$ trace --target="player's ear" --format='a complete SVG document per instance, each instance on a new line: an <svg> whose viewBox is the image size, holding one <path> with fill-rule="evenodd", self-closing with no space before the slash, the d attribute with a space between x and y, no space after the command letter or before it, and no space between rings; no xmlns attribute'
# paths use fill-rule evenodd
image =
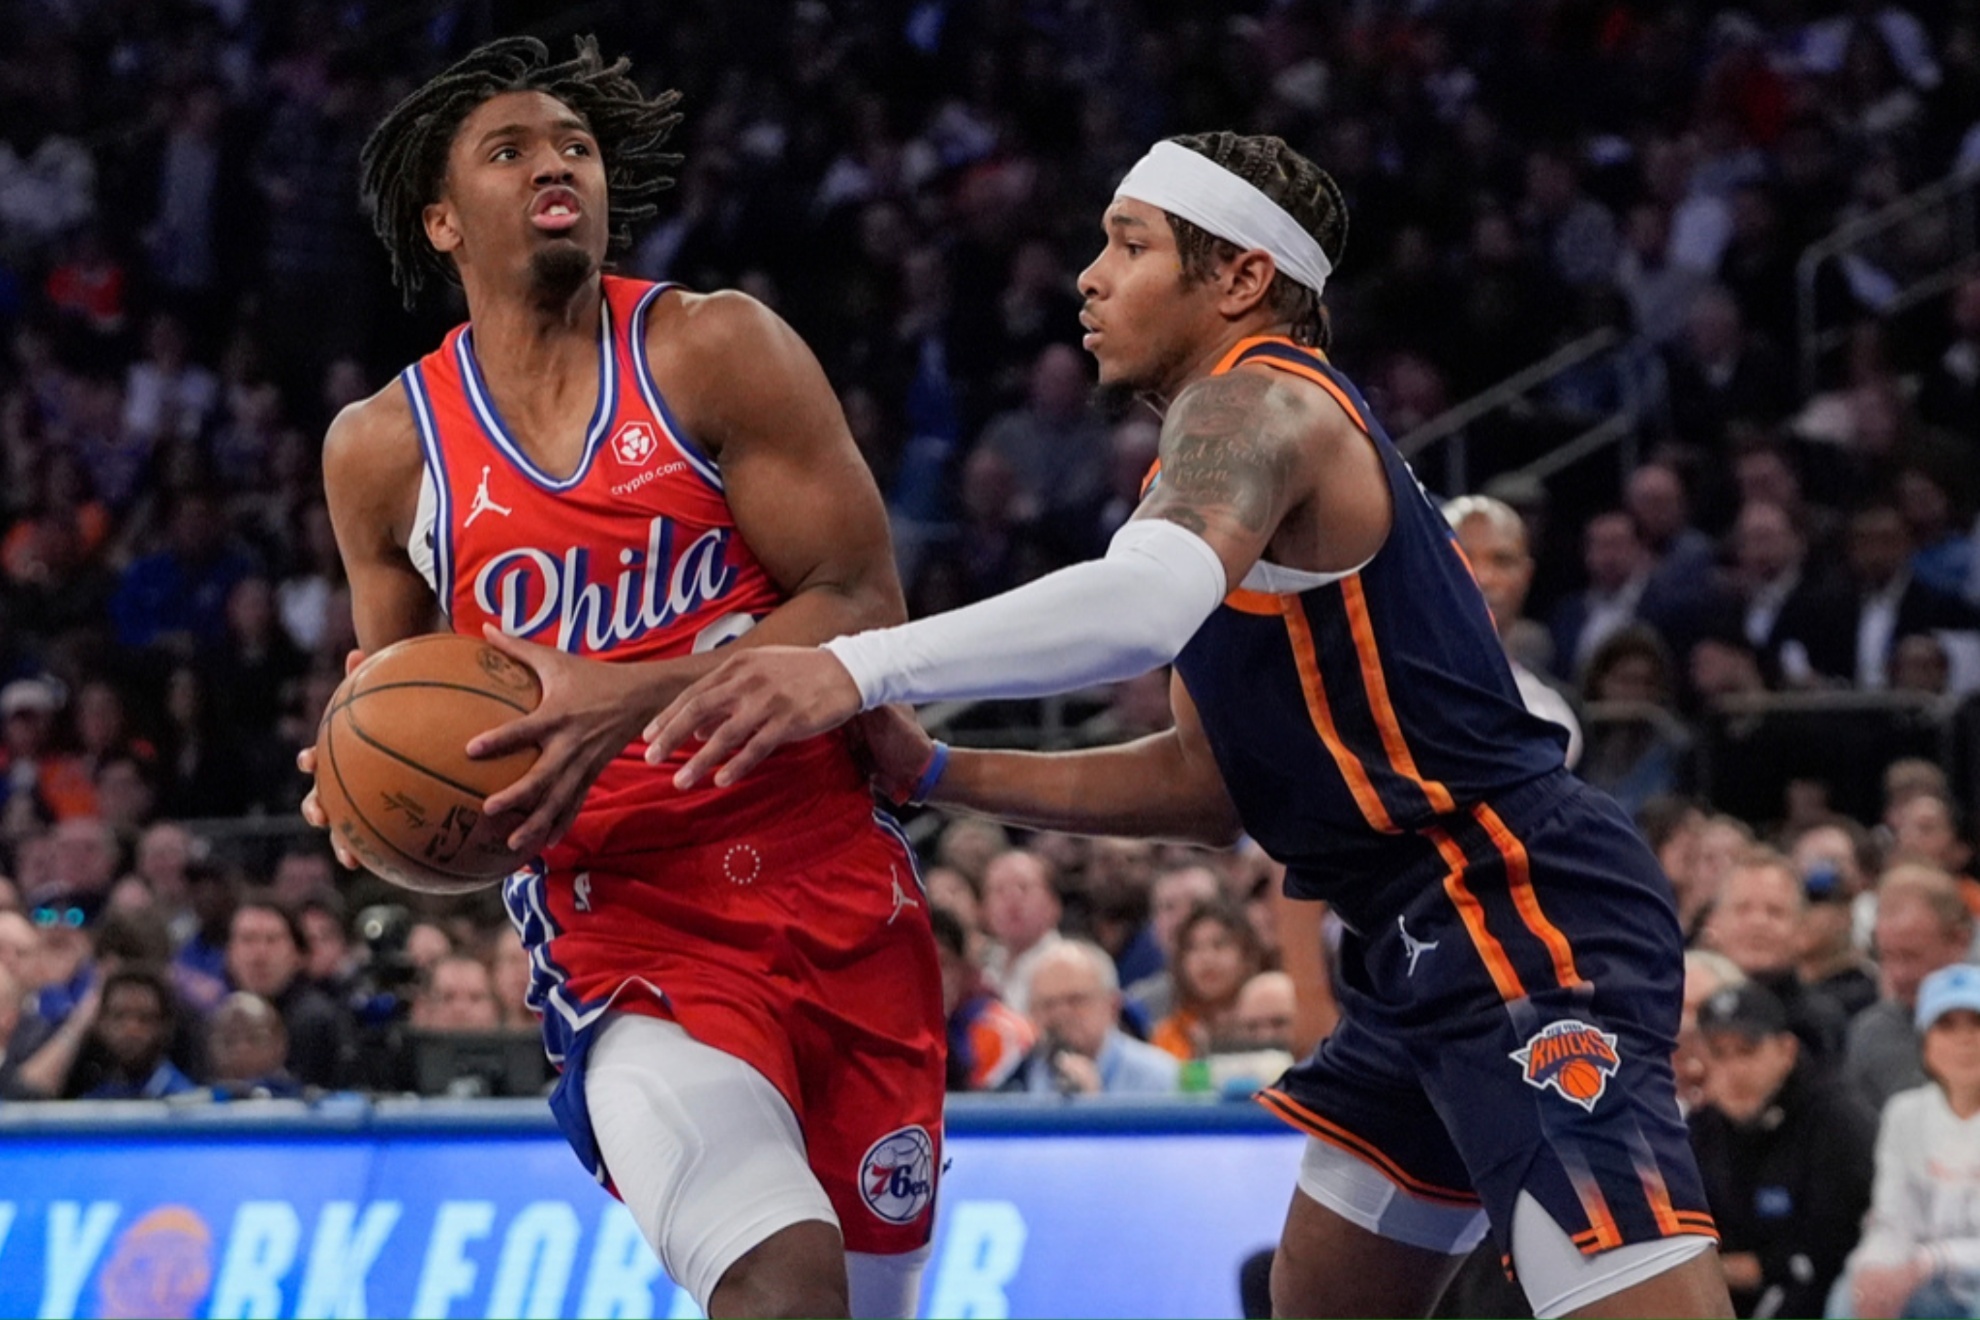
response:
<svg viewBox="0 0 1980 1320"><path fill-rule="evenodd" d="M451 253L461 246L462 237L454 210L445 199L429 204L423 209L422 216L427 237L435 250L443 254Z"/></svg>
<svg viewBox="0 0 1980 1320"><path fill-rule="evenodd" d="M1277 272L1273 258L1265 251L1253 249L1241 252L1224 266L1221 276L1223 288L1222 309L1227 317L1234 319L1247 313L1264 301Z"/></svg>

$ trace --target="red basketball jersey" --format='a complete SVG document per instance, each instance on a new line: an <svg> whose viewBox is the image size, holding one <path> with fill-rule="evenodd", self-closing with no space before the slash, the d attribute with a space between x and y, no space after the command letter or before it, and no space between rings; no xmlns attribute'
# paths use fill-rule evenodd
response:
<svg viewBox="0 0 1980 1320"><path fill-rule="evenodd" d="M598 399L575 471L560 476L537 468L506 428L476 362L471 326L459 326L401 377L419 429L426 464L411 551L457 631L478 636L483 624L578 656L629 662L690 655L733 641L786 599L737 532L717 467L675 420L646 366L644 344L649 312L670 286L606 276L600 331ZM672 787L673 766L649 768L637 741L615 758L592 788L572 831L548 856L553 867L579 866L783 829L842 812L870 819L872 799L841 732L782 748L766 765L727 790L705 785L683 794Z"/></svg>

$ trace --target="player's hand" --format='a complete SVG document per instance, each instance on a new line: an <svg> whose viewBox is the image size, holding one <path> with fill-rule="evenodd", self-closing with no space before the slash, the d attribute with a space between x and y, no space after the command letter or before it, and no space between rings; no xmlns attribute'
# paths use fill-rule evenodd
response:
<svg viewBox="0 0 1980 1320"><path fill-rule="evenodd" d="M301 814L313 828L329 830L329 822L318 798L314 782L301 803ZM347 870L360 870L360 863L333 831L330 836L331 845L339 863ZM314 780L316 769L316 747L312 745L298 751L296 762L299 771ZM352 650L346 657L345 672L347 676L365 660L365 653L360 650Z"/></svg>
<svg viewBox="0 0 1980 1320"><path fill-rule="evenodd" d="M470 740L465 751L473 759L491 758L529 747L539 748L539 757L521 779L487 799L482 808L489 817L515 813L525 817L509 836L508 847L520 853L535 854L559 840L573 825L586 793L607 764L631 742L643 709L632 700L637 684L631 668L578 658L552 648L512 638L491 625L483 626L486 642L534 672L542 686L542 699L534 711Z"/></svg>
<svg viewBox="0 0 1980 1320"><path fill-rule="evenodd" d="M896 805L907 805L914 789L935 755L935 741L922 727L909 705L894 704L860 714L853 723L856 746L873 789Z"/></svg>
<svg viewBox="0 0 1980 1320"><path fill-rule="evenodd" d="M860 712L860 694L850 674L832 653L819 648L762 646L740 652L683 691L645 727L648 763L658 765L693 738L702 738L703 744L673 778L677 788L688 789L712 773L715 786L730 786L778 747L840 726Z"/></svg>

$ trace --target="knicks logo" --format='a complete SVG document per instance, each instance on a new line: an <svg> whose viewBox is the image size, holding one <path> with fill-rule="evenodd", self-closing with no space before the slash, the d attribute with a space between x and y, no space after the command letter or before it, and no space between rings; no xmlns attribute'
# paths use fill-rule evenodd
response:
<svg viewBox="0 0 1980 1320"><path fill-rule="evenodd" d="M658 442L651 427L644 422L634 421L622 425L612 438L611 447L615 455L622 464L635 467L643 466L651 460L658 448Z"/></svg>
<svg viewBox="0 0 1980 1320"><path fill-rule="evenodd" d="M880 1138L870 1147L862 1161L859 1178L860 1193L870 1211L885 1222L898 1225L911 1223L922 1215L932 1201L934 1190L934 1145L927 1131L919 1126L907 1126Z"/></svg>
<svg viewBox="0 0 1980 1320"><path fill-rule="evenodd" d="M569 653L604 653L672 623L723 597L736 582L737 572L727 561L728 529L708 529L676 552L674 526L666 517L652 518L644 551L622 548L617 556L621 569L611 587L592 578L592 550L581 547L567 548L560 557L542 549L521 546L491 557L479 570L474 581L474 603L511 636L530 638L554 628L554 646Z"/></svg>
<svg viewBox="0 0 1980 1320"><path fill-rule="evenodd" d="M1618 1037L1574 1018L1555 1022L1531 1037L1523 1048L1511 1052L1509 1057L1522 1066L1525 1083L1539 1090L1551 1089L1589 1112L1606 1091L1608 1079L1619 1070L1620 1060L1615 1048Z"/></svg>
<svg viewBox="0 0 1980 1320"><path fill-rule="evenodd" d="M199 1307L206 1300L213 1273L213 1234L200 1214L185 1205L167 1205L153 1210L135 1222L120 1236L98 1278L100 1301L97 1314L106 1317L190 1317L200 1313Z"/></svg>

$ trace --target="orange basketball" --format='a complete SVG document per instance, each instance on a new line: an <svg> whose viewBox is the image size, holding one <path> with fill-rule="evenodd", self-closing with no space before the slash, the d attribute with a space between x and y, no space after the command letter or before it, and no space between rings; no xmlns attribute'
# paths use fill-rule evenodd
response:
<svg viewBox="0 0 1980 1320"><path fill-rule="evenodd" d="M345 678L327 708L318 736L316 786L332 831L369 870L407 889L452 894L483 888L516 870L529 859L507 849L506 840L521 818L484 819L481 806L488 796L516 782L537 759L533 748L487 760L469 760L464 750L471 738L534 710L542 695L536 674L477 638L435 633L402 641L371 656Z"/></svg>
<svg viewBox="0 0 1980 1320"><path fill-rule="evenodd" d="M1572 1059L1562 1066L1557 1076L1557 1081L1563 1093L1575 1099L1585 1101L1595 1098L1603 1091L1604 1077L1600 1070L1592 1063L1585 1059Z"/></svg>

